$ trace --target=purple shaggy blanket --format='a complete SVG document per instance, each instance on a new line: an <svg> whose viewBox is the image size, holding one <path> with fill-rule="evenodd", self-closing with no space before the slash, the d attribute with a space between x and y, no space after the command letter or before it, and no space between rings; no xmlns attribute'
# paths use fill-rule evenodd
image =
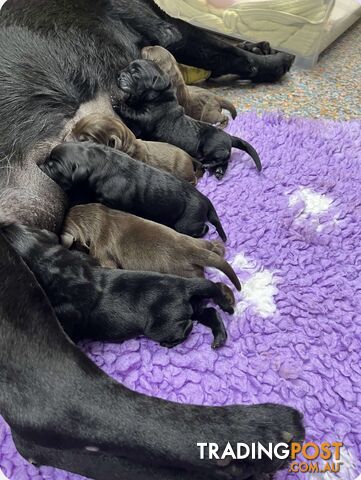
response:
<svg viewBox="0 0 361 480"><path fill-rule="evenodd" d="M263 160L264 172L258 174L250 158L239 152L234 153L229 171L223 181L217 182L215 178L204 178L199 188L213 200L229 236L227 257L243 281L243 292L237 295L237 311L233 317L223 315L230 334L227 345L218 351L211 350L211 333L198 324L187 342L170 351L144 339L130 341L121 345L94 343L81 345L85 352L106 372L128 387L143 393L178 402L215 405L275 402L294 406L304 412L308 441L344 441L341 473L324 475L280 473L276 479L354 480L361 471L361 158L361 122L346 123L285 118L278 114L266 114L261 118L249 112L241 116L229 126L229 131L253 143ZM11 480L73 480L79 477L50 468L37 469L27 464L16 452L7 426L0 422L0 467ZM209 274L214 279L221 277L214 271Z"/></svg>

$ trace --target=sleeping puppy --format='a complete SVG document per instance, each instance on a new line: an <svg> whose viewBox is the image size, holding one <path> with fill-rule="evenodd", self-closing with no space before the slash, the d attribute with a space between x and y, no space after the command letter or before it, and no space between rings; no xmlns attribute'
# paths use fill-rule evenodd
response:
<svg viewBox="0 0 361 480"><path fill-rule="evenodd" d="M233 104L226 99L215 94L208 90L194 86L186 86L183 76L173 55L167 50L160 46L152 46L143 48L141 53L144 60L154 61L170 78L171 84L175 89L178 102L185 109L185 114L197 120L212 124L219 124L221 128L225 128L228 124L229 120L228 116L222 113L223 108L228 110L234 120L238 114Z"/></svg>
<svg viewBox="0 0 361 480"><path fill-rule="evenodd" d="M69 143L56 146L46 161L40 168L69 194L72 203L84 203L84 199L79 202L79 192L85 192L87 197L85 203L94 202L102 203L112 208L125 211L170 227L181 233L195 237L203 237L208 231L207 221L213 224L224 242L227 238L214 207L209 199L196 190L194 186L167 173L137 161L125 154L111 148L90 142Z"/></svg>
<svg viewBox="0 0 361 480"><path fill-rule="evenodd" d="M61 246L56 235L47 231L19 225L13 224L1 227L2 231L12 246L28 265L47 295L64 329L71 338L76 341L81 338L91 338L103 341L120 341L144 335L165 347L171 348L183 342L191 333L195 320L212 329L214 335L213 348L217 348L223 345L227 338L225 327L215 308L205 308L204 300L212 300L224 311L230 314L234 313L234 297L232 291L226 285L202 279L190 279L153 273L133 272L101 268L90 256L79 252L70 251Z"/></svg>
<svg viewBox="0 0 361 480"><path fill-rule="evenodd" d="M133 158L141 161L153 167L161 169L195 185L197 184L197 179L203 175L203 168L201 164L191 157L184 151L179 148L169 144L158 142L148 142L137 139L133 133L120 119L115 116L96 114L91 114L81 119L74 127L73 130L67 140L80 141L91 141L112 147L127 154Z"/></svg>
<svg viewBox="0 0 361 480"><path fill-rule="evenodd" d="M171 143L186 151L193 157L201 161L203 165L219 178L223 177L228 166L228 162L231 155L232 147L245 151L252 157L259 171L261 171L262 167L258 154L250 144L215 127L204 122L196 121L185 115L184 109L179 105L169 77L153 62L145 60L138 60L133 62L125 69L121 73L118 80L119 87L122 92L122 99L117 108L119 115L138 137Z"/></svg>
<svg viewBox="0 0 361 480"><path fill-rule="evenodd" d="M228 110L230 113L233 120L237 117L237 111L234 105L230 101L223 97L219 96L208 90L195 86L188 86L190 101L189 113L186 113L191 117L210 124L217 125L221 128L227 128L229 121L229 117L222 112L223 109Z"/></svg>
<svg viewBox="0 0 361 480"><path fill-rule="evenodd" d="M222 271L232 282L237 289L241 289L240 283L233 269L224 259L224 247L222 243L196 239L178 233L162 225L123 212L112 210L100 204L78 205L70 210L63 225L62 240L63 245L69 248L74 245L85 249L104 267L140 271L151 271L185 277L204 277L204 267L213 267Z"/></svg>

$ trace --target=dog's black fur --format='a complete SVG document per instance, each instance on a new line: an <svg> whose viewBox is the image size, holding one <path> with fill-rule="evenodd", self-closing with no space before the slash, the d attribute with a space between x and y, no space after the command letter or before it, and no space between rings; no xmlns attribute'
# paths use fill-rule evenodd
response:
<svg viewBox="0 0 361 480"><path fill-rule="evenodd" d="M90 3L86 0L64 0L60 2L56 0L8 0L2 9L1 16L4 25L13 24L21 25L46 35L54 36L54 28L59 36L74 28L82 36L91 37L96 40L100 59L103 52L108 56L110 51L117 47L123 57L125 52L151 45L165 45L181 63L211 70L214 78L225 74L235 74L244 79L249 79L255 82L274 81L282 77L290 68L294 60L294 56L280 52L271 55L254 53L251 48L243 48L232 44L219 35L204 31L185 22L169 17L151 0L95 0Z"/></svg>
<svg viewBox="0 0 361 480"><path fill-rule="evenodd" d="M234 462L226 467L219 466L216 461L200 460L196 442L214 441L224 447L228 440L234 445L238 440L247 443L260 441L278 443L293 436L294 441L303 437L303 429L299 414L293 409L277 405L241 406L215 408L184 406L136 394L114 382L92 363L64 334L49 304L30 271L0 233L0 291L2 300L0 304L1 333L0 338L0 383L7 388L1 388L0 403L1 413L12 428L17 447L27 459L31 453L34 461L41 461L48 447L52 449L51 455L56 465L63 465L63 458L67 458L73 469L98 480L105 480L100 465L117 456L121 465L126 466L129 459L137 464L140 471L149 464L151 477L163 480L203 478L202 474L211 479L240 479L257 478L258 472L269 472L281 467L278 461L265 460L261 461ZM105 478L113 480L148 477L129 477L127 468L121 471L114 470ZM89 473L90 456L94 456L95 475ZM86 447L100 450L86 456ZM159 469L159 477L152 475L153 469ZM166 469L170 466L178 470Z"/></svg>
<svg viewBox="0 0 361 480"><path fill-rule="evenodd" d="M41 166L42 170L61 186L68 193L71 199L81 189L91 194L92 200L102 203L112 208L122 210L146 218L173 228L180 233L186 234L194 237L203 237L208 231L207 221L211 222L216 228L223 241L226 241L226 236L216 212L210 200L201 193L190 183L135 160L123 153L109 147L89 142L70 142L58 146L53 150L45 163Z"/></svg>
<svg viewBox="0 0 361 480"><path fill-rule="evenodd" d="M283 430L299 439L303 438L302 420L296 411L283 406L208 408L177 405L130 392L107 377L71 343L59 324L44 293L27 267L0 233L0 412L10 426L17 448L25 458L71 471L99 480L162 480L245 479L260 480L261 474L284 466L274 462L245 462L223 468L210 461L200 462L195 444L200 441L271 441L275 443L284 439ZM168 47L180 62L212 70L215 77L230 72L255 82L279 79L289 68L294 59L287 54L259 55L231 45L222 38L166 16L149 0L8 0L0 12L0 156L2 174L0 178L0 221L21 221L43 228L55 229L60 227L66 206L65 194L35 165L42 163L56 143L61 142L66 128L82 107L87 104L87 113L97 112L98 104L90 105L100 93L118 98L117 78L121 69L140 56L142 46L169 43ZM86 446L96 446L100 452L86 451Z"/></svg>
<svg viewBox="0 0 361 480"><path fill-rule="evenodd" d="M204 308L201 300L209 298L228 313L233 314L234 297L231 291L226 285L213 283L203 279L187 279L147 272L126 272L121 270L101 268L90 256L83 253L68 250L60 245L57 235L47 231L14 224L1 228L2 232L14 249L24 260L32 271L47 295L66 333L75 341L88 337L95 340L108 341L121 341L143 335L170 349L184 341L192 331L194 319L211 328L214 335L213 347L218 348L225 343L227 336L225 326L214 308Z"/></svg>
<svg viewBox="0 0 361 480"><path fill-rule="evenodd" d="M259 171L263 169L257 152L251 145L242 139L230 135L214 126L191 118L185 115L184 109L179 105L174 89L167 74L154 62L145 60L138 60L133 62L121 72L118 80L119 88L123 92L122 101L117 109L119 114L137 136L146 139L152 139L173 144L188 152L191 156L201 161L204 166L216 174L218 178L222 177L227 169L232 147L245 151L253 158Z"/></svg>

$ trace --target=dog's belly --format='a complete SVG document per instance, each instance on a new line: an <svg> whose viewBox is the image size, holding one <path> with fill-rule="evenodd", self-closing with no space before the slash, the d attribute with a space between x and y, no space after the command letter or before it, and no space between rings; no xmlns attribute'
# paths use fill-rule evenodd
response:
<svg viewBox="0 0 361 480"><path fill-rule="evenodd" d="M7 167L3 165L2 174L0 178L0 222L15 222L55 231L60 229L67 207L67 197L60 187L49 178L38 168L39 164L43 163L52 149L67 138L76 122L90 113L101 113L109 115L114 115L109 96L105 94L100 94L93 100L81 105L72 119L65 121L58 136L41 145L28 154L23 164L12 164Z"/></svg>
<svg viewBox="0 0 361 480"><path fill-rule="evenodd" d="M66 196L62 190L44 174L41 171L36 164L28 164L22 167L18 166L12 170L10 181L7 186L2 187L0 194L0 222L16 222L50 230L55 231L59 229L64 216L67 203Z"/></svg>

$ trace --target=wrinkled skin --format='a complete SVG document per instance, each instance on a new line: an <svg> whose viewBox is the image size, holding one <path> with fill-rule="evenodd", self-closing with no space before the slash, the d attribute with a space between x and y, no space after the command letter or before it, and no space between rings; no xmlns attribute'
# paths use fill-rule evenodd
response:
<svg viewBox="0 0 361 480"><path fill-rule="evenodd" d="M135 479L146 480L258 479L284 466L281 462L249 462L222 464L212 461L200 461L195 444L200 441L237 442L302 440L304 435L301 416L295 410L281 406L269 405L211 408L180 405L135 394L110 379L79 351L64 333L47 298L30 270L0 234L0 408L0 412L11 427L16 447L24 457L41 464L51 465L101 480ZM229 72L254 81L272 81L278 79L290 68L293 58L284 54L264 55L231 45L218 37L169 18L160 12L150 0L62 0L8 0L0 13L0 157L2 172L0 179L0 221L22 223L54 231L59 230L67 205L66 195L36 166L44 162L51 149L67 137L78 120L91 113L113 114L112 101L117 101L116 78L121 69L140 56L141 47L157 44L168 47L179 62L212 69L214 77Z"/></svg>

